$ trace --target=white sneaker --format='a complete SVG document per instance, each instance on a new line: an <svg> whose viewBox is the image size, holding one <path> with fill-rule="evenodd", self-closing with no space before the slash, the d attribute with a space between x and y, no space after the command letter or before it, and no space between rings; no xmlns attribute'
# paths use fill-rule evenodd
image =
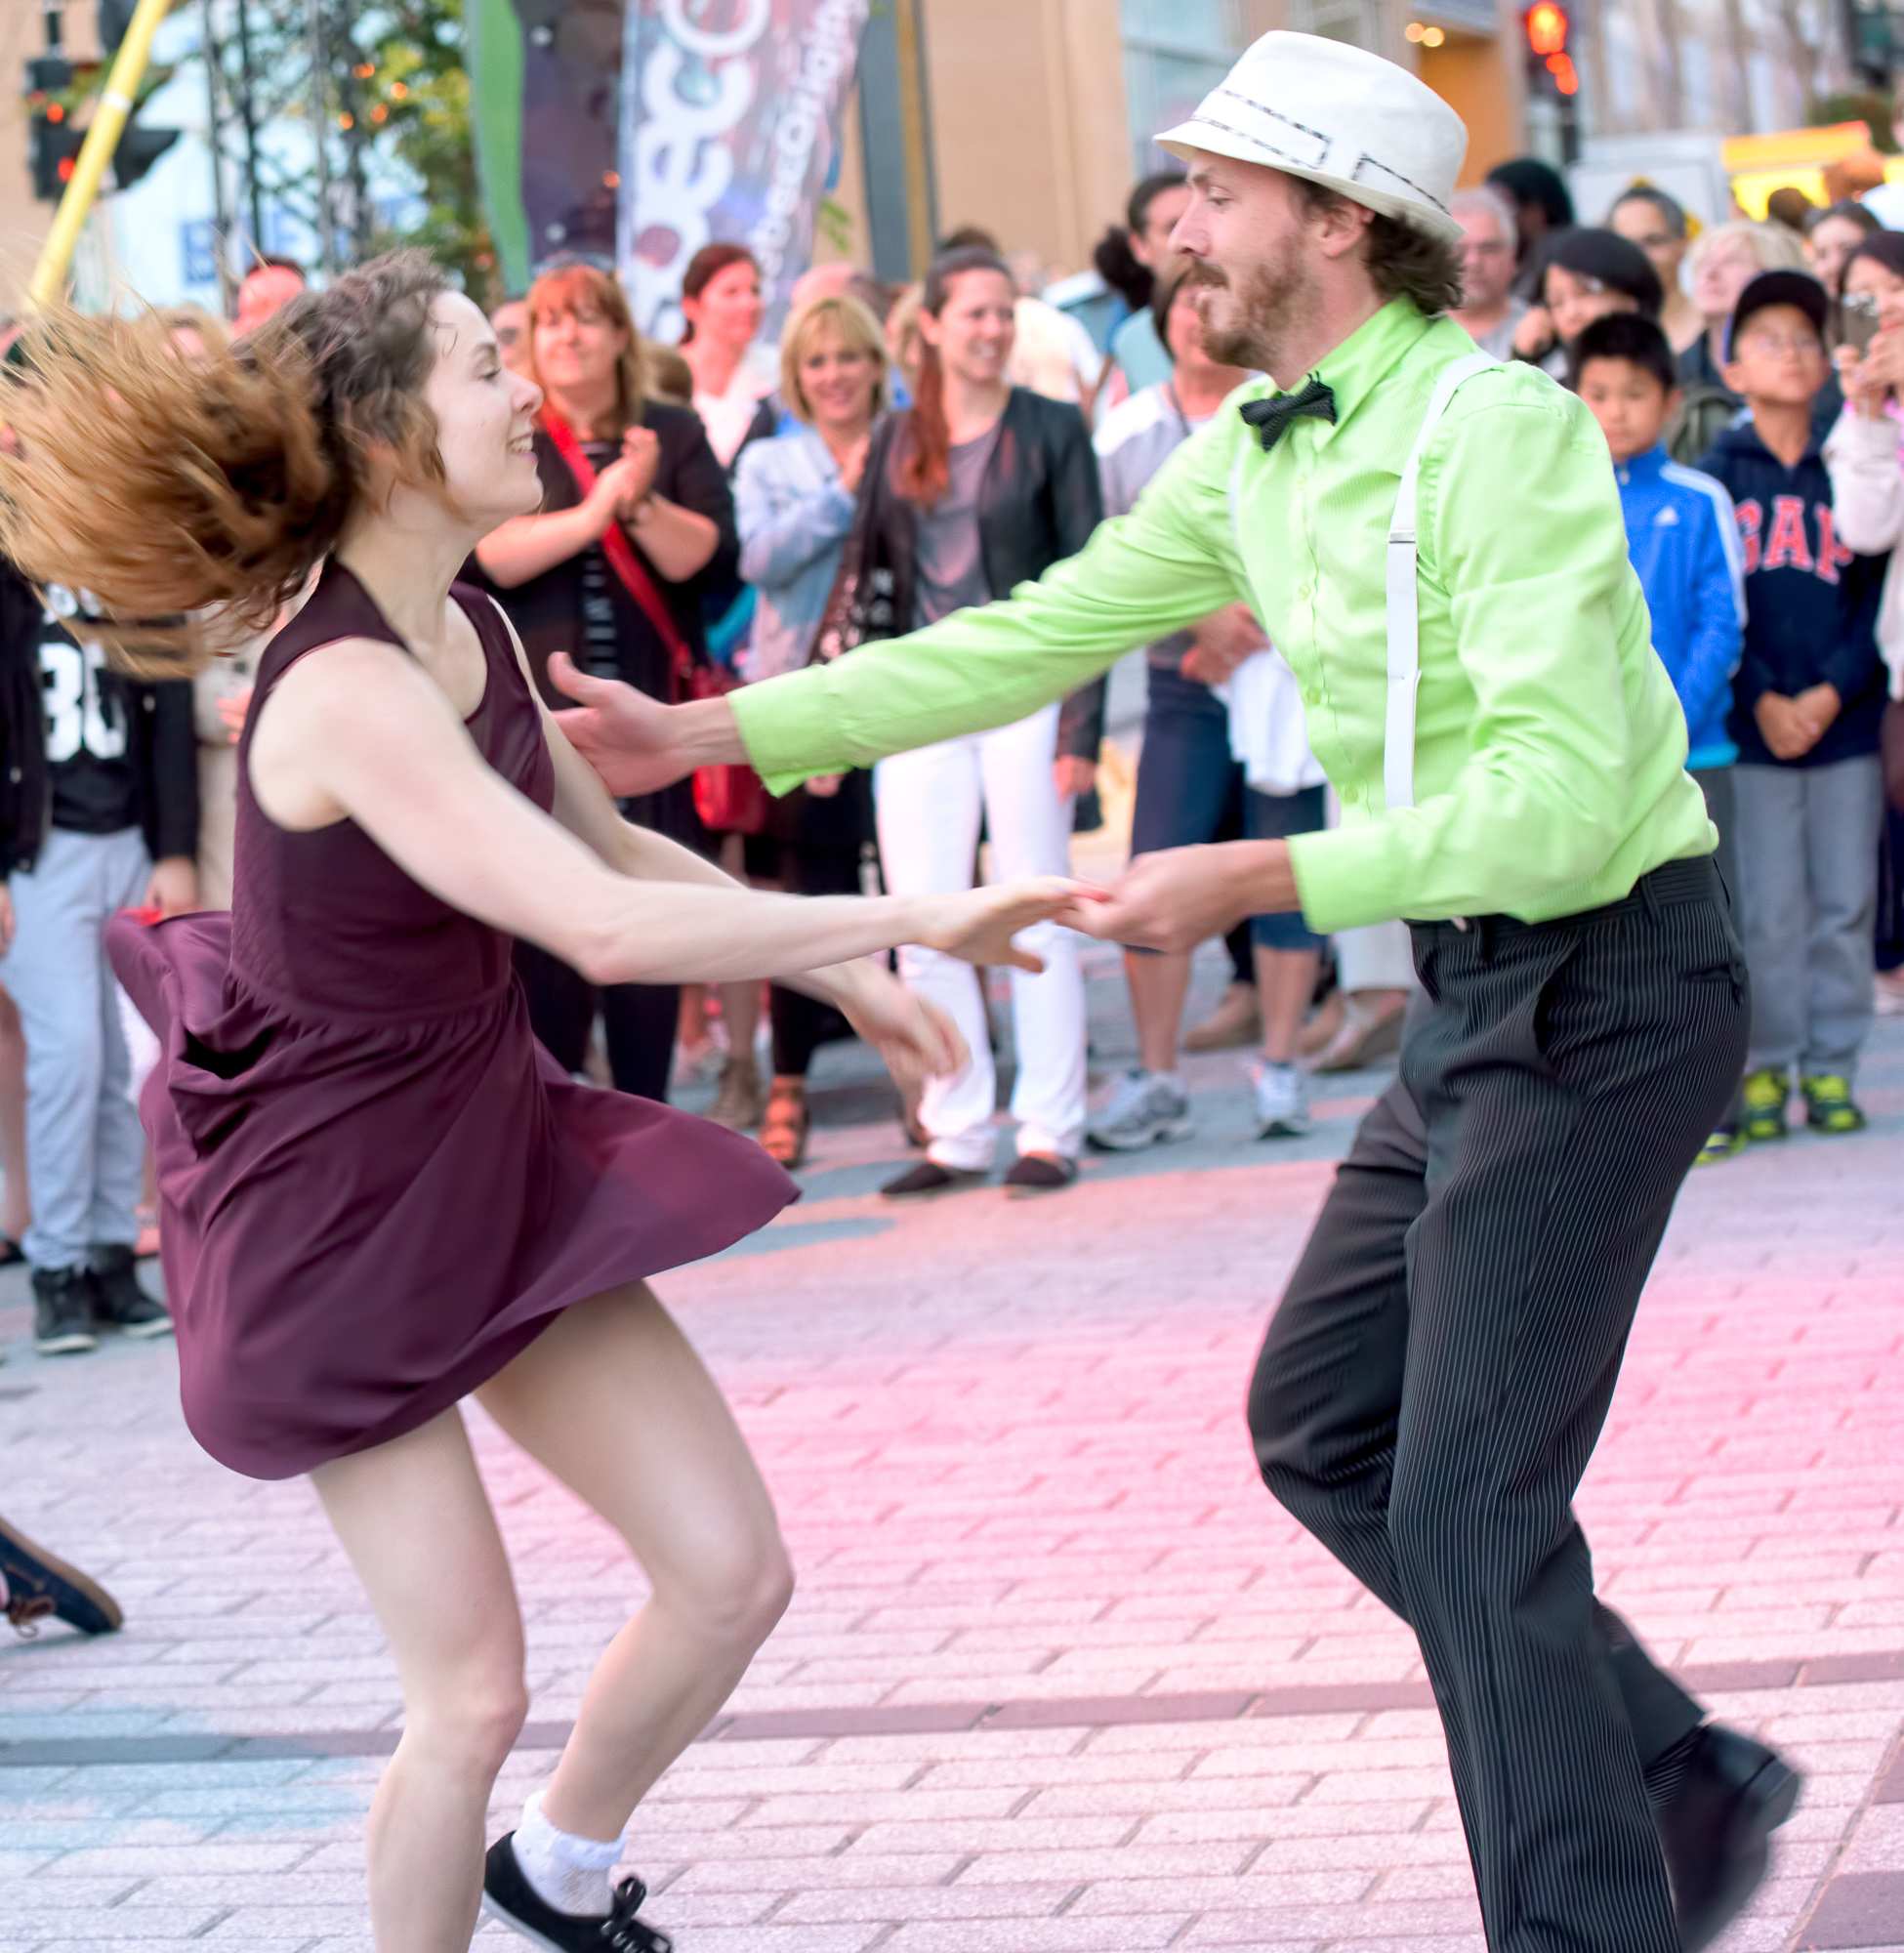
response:
<svg viewBox="0 0 1904 1953"><path fill-rule="evenodd" d="M1251 1066L1259 1138L1303 1136L1308 1132L1310 1124L1306 1076L1293 1064L1262 1061Z"/></svg>
<svg viewBox="0 0 1904 1953"><path fill-rule="evenodd" d="M1186 1096L1177 1076L1133 1070L1120 1081L1107 1104L1089 1123L1086 1135L1088 1143L1100 1150L1140 1150L1154 1143L1182 1140L1193 1132Z"/></svg>

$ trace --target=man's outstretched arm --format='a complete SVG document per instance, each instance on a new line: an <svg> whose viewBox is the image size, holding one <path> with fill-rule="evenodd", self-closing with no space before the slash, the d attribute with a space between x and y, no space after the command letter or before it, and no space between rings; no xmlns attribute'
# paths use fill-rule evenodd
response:
<svg viewBox="0 0 1904 1953"><path fill-rule="evenodd" d="M1088 548L1000 603L969 609L922 632L863 647L833 663L750 686L724 698L666 708L620 685L585 678L562 659L552 661L552 676L582 707L557 716L571 741L617 794L647 793L702 765L748 761L778 792L806 778L1016 720L1076 688L1134 646L1153 641L1244 596L1221 481L1222 461L1204 440L1180 448L1130 516L1099 527Z"/></svg>

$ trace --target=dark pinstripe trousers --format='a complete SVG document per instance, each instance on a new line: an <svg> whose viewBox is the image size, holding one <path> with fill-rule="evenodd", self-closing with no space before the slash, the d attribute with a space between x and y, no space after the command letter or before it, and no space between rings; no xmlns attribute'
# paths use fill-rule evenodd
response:
<svg viewBox="0 0 1904 1953"><path fill-rule="evenodd" d="M1679 1943L1641 1772L1699 1723L1702 1713L1594 1596L1590 1553L1570 1504L1608 1408L1636 1304L1680 1183L1736 1084L1750 1016L1744 960L1717 873L1704 859L1655 870L1623 903L1539 926L1493 918L1414 927L1415 959L1428 996L1404 1036L1398 1084L1366 1118L1269 1329L1253 1381L1248 1417L1268 1487L1374 1594L1414 1627L1435 1693L1492 1953L1676 1953Z"/></svg>

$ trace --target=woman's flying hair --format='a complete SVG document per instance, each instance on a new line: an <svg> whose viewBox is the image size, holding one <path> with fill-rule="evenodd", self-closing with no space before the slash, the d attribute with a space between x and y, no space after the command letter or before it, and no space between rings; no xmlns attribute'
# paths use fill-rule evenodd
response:
<svg viewBox="0 0 1904 1953"><path fill-rule="evenodd" d="M928 510L935 505L949 484L950 432L944 406L944 376L939 354L921 334L918 352L918 375L908 421L908 435L896 472L898 489L908 499ZM931 263L925 279L918 311L938 319L958 277L974 272L995 272L1013 284L1009 270L997 253L977 246L945 253Z"/></svg>
<svg viewBox="0 0 1904 1953"><path fill-rule="evenodd" d="M535 360L535 336L538 325L552 318L592 310L613 329L626 335L626 346L618 360L615 425L578 431L582 436L617 438L642 421L643 401L655 395L655 377L647 371L648 349L636 328L624 288L612 272L580 261L557 266L534 279L527 296L528 350L532 378L544 384Z"/></svg>
<svg viewBox="0 0 1904 1953"><path fill-rule="evenodd" d="M889 354L881 323L859 299L844 293L811 300L789 317L781 339L781 396L794 416L810 427L815 417L801 379L801 365L817 343L830 335L848 350L862 352L873 363L876 375L872 405L876 416L887 405Z"/></svg>
<svg viewBox="0 0 1904 1953"><path fill-rule="evenodd" d="M0 549L32 580L89 590L114 623L101 634L110 648L136 644L143 670L159 676L159 646L172 644L174 672L192 669L186 626L150 623L218 604L232 623L263 632L339 540L353 505L369 486L373 456L394 457L400 478L440 489L444 478L435 419L418 395L435 361L430 308L449 282L426 255L412 250L379 258L290 303L243 340L194 358L181 353L174 319L154 310L131 318L59 312L29 323L0 382L0 417L16 436L0 459Z"/></svg>

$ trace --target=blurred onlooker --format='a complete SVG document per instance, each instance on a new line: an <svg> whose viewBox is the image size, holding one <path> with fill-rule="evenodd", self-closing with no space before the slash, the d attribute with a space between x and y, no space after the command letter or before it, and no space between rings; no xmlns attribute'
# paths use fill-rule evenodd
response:
<svg viewBox="0 0 1904 1953"><path fill-rule="evenodd" d="M1864 239L1884 229L1876 215L1865 206L1853 201L1845 200L1814 210L1806 225L1805 249L1808 267L1834 300L1841 295L1841 277L1847 258Z"/></svg>
<svg viewBox="0 0 1904 1953"><path fill-rule="evenodd" d="M979 227L966 226L952 231L938 243L939 255L963 249L987 249L1006 263L1016 291L1012 360L1007 376L1009 383L1064 402L1081 405L1089 416L1102 362L1084 326L1037 296L1042 279L1035 253L1019 253L1009 259L995 235Z"/></svg>
<svg viewBox="0 0 1904 1953"><path fill-rule="evenodd" d="M1320 818L1320 792L1274 798L1249 790L1232 752L1228 707L1213 691L1268 643L1250 606L1236 603L1148 647L1146 710L1131 836L1131 855L1232 838L1283 838L1288 816ZM1161 283L1153 303L1176 364L1172 379L1141 391L1108 414L1096 441L1107 516L1125 515L1171 453L1213 418L1248 372L1217 364L1205 353L1193 287L1181 274ZM1177 1062L1180 1021L1191 972L1191 953L1127 950L1124 962L1138 1044L1138 1062L1090 1123L1086 1137L1099 1150L1133 1150L1186 1137L1192 1129L1187 1093ZM1314 983L1314 938L1290 939L1300 917L1262 917L1254 928L1257 968L1247 972L1262 999L1265 1075L1274 1067L1271 1131L1296 1131L1304 1121L1303 1081L1293 1067L1294 1040ZM1298 951L1300 965L1291 974L1276 959Z"/></svg>
<svg viewBox="0 0 1904 1953"><path fill-rule="evenodd" d="M1109 352L1115 370L1105 382L1103 396L1109 406L1145 387L1168 381L1174 368L1171 356L1158 335L1149 305L1156 283L1184 269L1184 261L1170 245L1171 234L1188 207L1191 195L1184 173L1173 170L1147 176L1133 188L1126 210L1129 252L1150 275L1151 283L1142 302L1111 336Z"/></svg>
<svg viewBox="0 0 1904 1953"><path fill-rule="evenodd" d="M858 300L838 294L810 301L790 315L782 337L781 396L798 425L772 439L751 443L741 456L735 485L741 574L759 595L745 673L752 680L799 669L808 661L850 528L875 419L885 405L886 351L880 323ZM807 895L859 893L863 862L874 844L869 773L813 780L771 805L766 831L747 844L749 869L784 889ZM775 983L768 994L774 1068L759 1142L771 1156L790 1168L803 1160L809 1122L806 1080L813 1054L823 1043L853 1035L840 1013L800 991Z"/></svg>
<svg viewBox="0 0 1904 1953"><path fill-rule="evenodd" d="M103 944L105 923L121 908L143 904L172 916L194 908L198 810L190 686L184 680L148 683L127 679L106 664L99 620L82 593L52 585L37 591L10 565L0 564L0 742L9 758L0 789L0 855L10 873L0 900L0 976L18 1008L26 1045L26 1170L32 1214L22 1244L34 1290L36 1349L45 1355L87 1351L110 1329L142 1339L170 1332L170 1316L138 1283L134 1263L145 1142L130 1094L131 1060Z"/></svg>
<svg viewBox="0 0 1904 1953"><path fill-rule="evenodd" d="M851 263L843 262L812 266L795 281L790 293L789 316L820 298L846 296L853 297L882 321L891 307L892 293L881 281Z"/></svg>
<svg viewBox="0 0 1904 1953"><path fill-rule="evenodd" d="M1514 354L1539 364L1557 379L1566 376L1568 350L1588 323L1614 312L1637 312L1651 319L1658 316L1663 296L1658 275L1645 252L1611 230L1576 228L1552 239L1543 279L1542 304L1530 309L1513 334Z"/></svg>
<svg viewBox="0 0 1904 1953"><path fill-rule="evenodd" d="M693 409L694 376L691 368L677 348L643 339L642 349L643 373L648 398L667 404Z"/></svg>
<svg viewBox="0 0 1904 1953"><path fill-rule="evenodd" d="M236 314L232 329L234 336L241 336L255 329L285 305L298 297L307 287L306 273L296 262L285 257L270 256L263 257L241 282L237 294Z"/></svg>
<svg viewBox="0 0 1904 1953"><path fill-rule="evenodd" d="M1016 290L1001 259L976 248L946 255L930 270L919 311L919 380L914 405L884 420L874 432L837 586L817 642L820 656L839 655L870 638L895 636L1003 595L1082 548L1102 513L1089 433L1079 410L1008 384ZM1102 681L1014 725L883 760L875 770L878 828L888 890L907 895L970 887L982 818L999 877L1067 872L1073 797L1091 786L1102 725ZM1012 972L1019 1069L1013 1099L1020 1148L1007 1184L1026 1189L1065 1186L1074 1179L1085 1115L1084 992L1075 938L1057 927L1039 926L1023 939L1046 963L1043 973ZM882 1189L893 1196L932 1192L987 1171L996 1145L994 1074L985 1004L973 970L916 946L899 954L904 979L955 1018L972 1058L962 1073L928 1084L919 1115L930 1140L928 1159Z"/></svg>
<svg viewBox="0 0 1904 1953"><path fill-rule="evenodd" d="M1838 532L1847 546L1871 554L1889 551L1877 626L1878 648L1886 668L1890 715L1904 709L1904 233L1879 230L1857 245L1843 267L1842 285L1846 301L1869 309L1878 326L1862 358L1847 345L1836 354L1851 408L1834 428L1823 451L1833 485ZM1904 786L1888 739L1884 756L1888 791L1883 848L1876 1004L1880 1015L1904 1015L1904 942L1898 942L1898 910L1904 898Z"/></svg>
<svg viewBox="0 0 1904 1953"><path fill-rule="evenodd" d="M1681 282L1681 270L1691 244L1688 215L1676 198L1650 185L1635 184L1621 194L1607 214L1606 227L1643 250L1655 268L1665 295L1658 319L1676 355L1683 353L1705 328L1705 319Z"/></svg>
<svg viewBox="0 0 1904 1953"><path fill-rule="evenodd" d="M526 298L512 298L504 301L490 315L490 323L498 344L500 358L505 368L523 377L531 377L528 338L528 312Z"/></svg>
<svg viewBox="0 0 1904 1953"><path fill-rule="evenodd" d="M649 397L642 354L623 290L611 273L573 263L538 277L528 296L531 373L546 395L534 444L544 494L541 512L506 522L479 545L476 557L522 639L537 685L552 705L565 702L546 681L549 658L559 649L587 672L617 678L663 701L684 696L687 670L705 655L699 578L710 570L730 573L736 553L730 491L697 414ZM574 971L536 946L518 941L517 955L537 1035L566 1070L581 1072L599 1003L614 1083L623 1091L665 1101L680 1003L675 986L610 985L598 992ZM627 817L704 852L710 850L687 781L622 804Z"/></svg>
<svg viewBox="0 0 1904 1953"><path fill-rule="evenodd" d="M1877 854L1883 794L1878 748L1885 686L1875 636L1885 561L1853 550L1842 533L1834 487L1813 424L1813 400L1831 373L1824 343L1829 302L1808 272L1774 271L1753 278L1739 297L1729 336L1728 380L1750 409L1743 424L1726 429L1701 463L1732 495L1743 544L1747 606L1744 648L1728 729L1741 754L1734 772L1742 931L1751 977L1752 1022L1744 1093L1744 1135L1752 1143L1783 1138L1796 1065L1810 1128L1829 1134L1854 1133L1866 1122L1852 1096L1853 1073L1873 1015L1873 943Z"/></svg>
<svg viewBox="0 0 1904 1953"><path fill-rule="evenodd" d="M1487 174L1486 183L1508 197L1512 208L1518 241L1515 293L1531 302L1538 298L1550 240L1576 223L1571 198L1563 179L1549 163L1535 157L1519 157L1499 164Z"/></svg>
<svg viewBox="0 0 1904 1953"><path fill-rule="evenodd" d="M760 330L765 312L759 267L748 247L734 242L703 245L692 257L683 274L680 303L686 324L679 349L694 375L693 406L706 427L708 442L720 462L730 474L738 453L748 440L771 436L778 417L768 398L771 390L746 358Z"/></svg>
<svg viewBox="0 0 1904 1953"><path fill-rule="evenodd" d="M1734 764L1739 752L1727 729L1745 613L1742 554L1732 503L1717 479L1671 461L1662 436L1679 398L1677 362L1661 326L1636 314L1610 314L1586 327L1573 347L1573 385L1606 436L1618 481L1631 558L1646 600L1654 647L1679 697L1688 729L1687 769L1700 786L1718 839L1716 860L1727 888L1736 890ZM1697 1156L1700 1164L1714 1164L1738 1150L1743 1105L1737 1098Z"/></svg>
<svg viewBox="0 0 1904 1953"><path fill-rule="evenodd" d="M1483 350L1504 360L1511 353L1515 331L1530 307L1512 293L1517 239L1512 209L1501 191L1482 186L1457 191L1449 209L1465 233L1459 251L1463 273L1463 308L1452 314Z"/></svg>
<svg viewBox="0 0 1904 1953"><path fill-rule="evenodd" d="M1808 218L1819 208L1803 190L1796 186L1786 185L1772 190L1767 199L1767 221L1782 227L1801 239L1805 235Z"/></svg>
<svg viewBox="0 0 1904 1953"><path fill-rule="evenodd" d="M1681 379L1687 391L1697 387L1721 389L1736 402L1739 395L1725 383L1726 338L1738 298L1748 283L1761 271L1806 269L1802 241L1784 229L1740 220L1706 229L1694 241L1687 256L1693 302L1705 321L1705 331L1681 354Z"/></svg>

